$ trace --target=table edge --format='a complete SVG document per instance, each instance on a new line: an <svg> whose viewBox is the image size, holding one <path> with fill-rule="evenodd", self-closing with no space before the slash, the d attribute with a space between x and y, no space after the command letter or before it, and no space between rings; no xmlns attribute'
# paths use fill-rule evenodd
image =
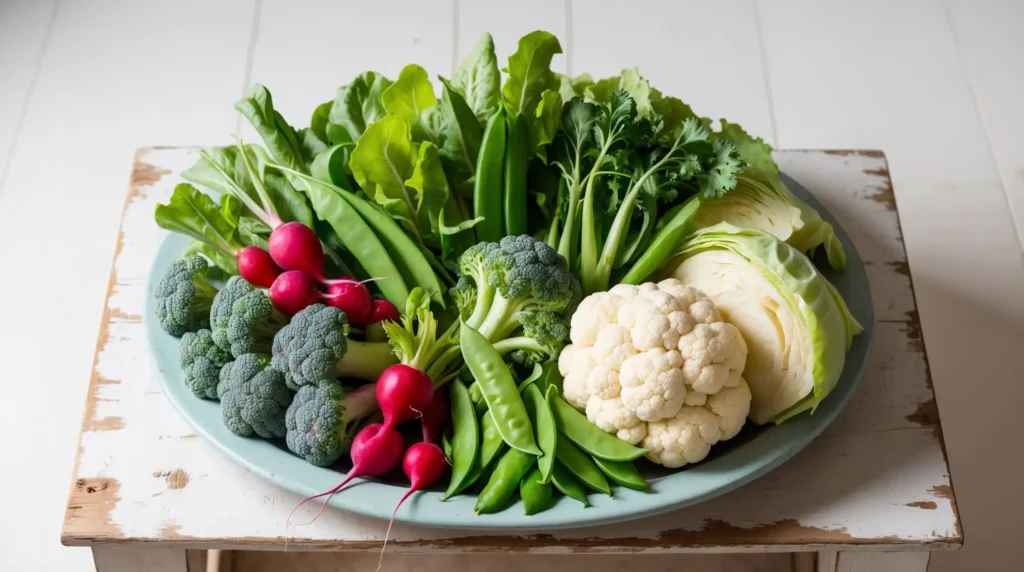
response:
<svg viewBox="0 0 1024 572"><path fill-rule="evenodd" d="M889 537L873 539L854 539L843 531L804 527L793 521L781 521L756 527L781 531L780 540L757 544L728 544L728 536L748 534L750 530L723 522L707 521L704 529L667 531L657 538L634 538L606 539L596 538L557 539L551 534L529 535L473 535L443 539L390 542L396 550L408 549L455 550L468 552L513 551L524 552L545 549L567 549L571 552L589 552L662 550L667 551L712 551L725 547L738 550L788 552L813 548L878 550L882 551L959 549L964 539L950 471L948 489L936 492L950 501L956 521L956 535L919 541ZM141 321L141 316L114 315L109 304L117 281L116 262L123 248L125 215L133 199L163 174L142 160L150 151L199 149L201 146L141 146L134 153L128 188L123 205L94 352L93 364L84 407L60 539L64 546L80 546L157 544L168 547L231 549L269 549L293 546L301 550L376 550L380 545L375 541L353 541L246 537L232 538L198 538L181 535L174 531L160 539L121 537L118 528L107 519L86 531L74 523L74 511L82 509L82 489L87 495L96 491L89 482L104 480L79 478L83 434L102 429L93 418L96 388L101 381L97 367L113 318ZM932 395L930 401L922 404L920 413L924 424L932 425L948 471L949 465L919 314L912 274L908 262L904 270L909 280L914 310L908 317L908 327L921 342L921 353L925 363L927 385ZM824 149L786 148L774 152L817 152L837 156L863 156L882 159L884 167L873 173L886 180L874 199L894 212L901 245L906 255L897 203L885 152L877 149ZM799 543L799 534L813 532L820 538L830 538L825 542Z"/></svg>

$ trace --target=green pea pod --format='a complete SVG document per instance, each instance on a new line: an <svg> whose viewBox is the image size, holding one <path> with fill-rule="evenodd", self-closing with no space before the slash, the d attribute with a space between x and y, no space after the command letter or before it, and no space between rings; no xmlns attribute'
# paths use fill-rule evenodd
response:
<svg viewBox="0 0 1024 572"><path fill-rule="evenodd" d="M463 383L457 379L450 382L450 405L453 436L451 441L452 461L452 471L449 486L443 498L446 499L460 492L469 484L468 479L478 461L479 449L479 433L476 414L467 389Z"/></svg>
<svg viewBox="0 0 1024 572"><path fill-rule="evenodd" d="M474 382L468 387L470 396L474 404L476 411L478 417L482 416L487 410L487 404L484 398L478 382Z"/></svg>
<svg viewBox="0 0 1024 572"><path fill-rule="evenodd" d="M577 447L563 435L559 434L555 458L590 489L606 494L610 494L611 490L606 478L591 458Z"/></svg>
<svg viewBox="0 0 1024 572"><path fill-rule="evenodd" d="M551 482L555 488L567 496L580 502L586 507L590 507L584 487L571 473L560 464L556 463L553 467L551 478Z"/></svg>
<svg viewBox="0 0 1024 572"><path fill-rule="evenodd" d="M681 241L692 229L692 223L695 215L700 206L699 196L694 196L685 203L662 227L657 233L648 247L619 282L623 284L639 285L651 274L659 268L662 264L675 250L679 245Z"/></svg>
<svg viewBox="0 0 1024 572"><path fill-rule="evenodd" d="M481 420L482 430L482 441L480 449L480 461L481 468L485 470L491 466L495 458L502 454L507 446L497 429L494 419L489 412L485 412Z"/></svg>
<svg viewBox="0 0 1024 572"><path fill-rule="evenodd" d="M549 482L556 451L557 441L557 430L554 418L543 393L534 383L525 387L522 396L535 431L539 447L543 453L538 460L537 464L542 476L541 480L545 484Z"/></svg>
<svg viewBox="0 0 1024 572"><path fill-rule="evenodd" d="M509 236L517 236L528 233L527 220L527 174L529 139L527 120L526 116L515 116L510 122L505 153L504 170L504 212L505 234Z"/></svg>
<svg viewBox="0 0 1024 572"><path fill-rule="evenodd" d="M314 210L319 217L330 225L344 246L371 276L383 278L375 283L383 295L398 308L404 308L409 292L401 274L379 238L377 233L362 216L350 200L356 197L329 184L303 175L303 180L310 183L303 190L308 196ZM399 233L405 233L398 228Z"/></svg>
<svg viewBox="0 0 1024 572"><path fill-rule="evenodd" d="M535 465L523 478L520 484L520 496L523 502L525 514L530 515L536 514L545 510L552 505L553 495L553 488L551 484L544 481L540 469Z"/></svg>
<svg viewBox="0 0 1024 572"><path fill-rule="evenodd" d="M440 307L445 308L443 293L448 288L443 285L427 257L408 234L400 227L396 221L377 207L353 194L341 192L343 196L359 213L370 227L374 229L381 242L390 254L395 264L409 282L422 287ZM385 279L376 282L383 292ZM404 308L404 301L402 305L395 304L399 308Z"/></svg>
<svg viewBox="0 0 1024 572"><path fill-rule="evenodd" d="M478 157L474 179L474 193L473 197L474 217L484 217L483 221L476 226L477 240L484 242L496 242L505 235L502 219L503 198L503 167L506 143L506 122L504 109L500 108L488 121L483 136L482 143Z"/></svg>
<svg viewBox="0 0 1024 572"><path fill-rule="evenodd" d="M482 441L479 445L479 453L471 471L463 483L462 490L466 489L487 475L493 464L495 459L506 450L507 446L498 432L491 415L486 411L481 415L479 423Z"/></svg>
<svg viewBox="0 0 1024 572"><path fill-rule="evenodd" d="M475 512L479 514L489 514L501 511L507 507L509 501L517 490L522 479L534 464L537 457L515 449L510 449L501 458L488 480L487 484L479 494L475 507Z"/></svg>
<svg viewBox="0 0 1024 572"><path fill-rule="evenodd" d="M441 443L443 451L445 455L447 461L451 464L452 460L452 451L451 442L447 432L442 434Z"/></svg>
<svg viewBox="0 0 1024 572"><path fill-rule="evenodd" d="M531 455L539 456L543 453L537 446L529 417L512 375L501 356L484 336L465 324L461 325L460 344L465 362L480 386L482 393L495 422L498 431L506 443L512 448Z"/></svg>
<svg viewBox="0 0 1024 572"><path fill-rule="evenodd" d="M610 461L596 457L591 458L597 466L607 477L611 481L619 485L629 488L642 491L647 490L648 486L644 478L636 469L632 462L622 462Z"/></svg>
<svg viewBox="0 0 1024 572"><path fill-rule="evenodd" d="M573 443L591 455L611 461L632 461L644 455L646 450L629 444L591 424L584 415L572 407L560 397L556 397L552 409L561 434L568 438Z"/></svg>

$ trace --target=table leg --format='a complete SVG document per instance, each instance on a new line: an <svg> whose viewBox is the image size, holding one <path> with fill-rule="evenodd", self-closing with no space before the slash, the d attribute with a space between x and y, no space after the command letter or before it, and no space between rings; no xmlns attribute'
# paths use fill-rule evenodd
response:
<svg viewBox="0 0 1024 572"><path fill-rule="evenodd" d="M92 548L94 561L97 572L207 572L207 552L203 550L191 550L171 548L160 548L121 546L100 546Z"/></svg>
<svg viewBox="0 0 1024 572"><path fill-rule="evenodd" d="M817 572L927 572L930 552L890 552L886 553L866 552L818 552Z"/></svg>

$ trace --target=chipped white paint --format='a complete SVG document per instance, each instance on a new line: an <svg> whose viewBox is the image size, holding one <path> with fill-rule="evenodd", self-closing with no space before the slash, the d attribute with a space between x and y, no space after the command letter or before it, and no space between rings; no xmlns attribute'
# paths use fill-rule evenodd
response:
<svg viewBox="0 0 1024 572"><path fill-rule="evenodd" d="M553 536L512 538L491 533L492 541L473 531L438 530L399 525L391 532L395 550L524 550L546 552L636 550L653 552L689 551L807 550L824 545L856 549L915 550L957 546L961 539L938 427L914 415L933 399L920 343L912 338L914 306L896 214L892 209L885 162L879 155L786 151L776 154L783 170L814 192L841 221L867 262L878 321L869 371L844 414L817 440L785 465L737 491L681 511L625 524L555 532ZM205 547L260 546L284 548L285 517L299 499L238 467L196 437L163 394L161 379L151 363L140 317L145 309L145 282L153 254L167 234L152 223L153 206L169 197L181 171L194 160L194 149L156 149L143 152L137 174L153 168L170 172L151 185L136 185L124 216L122 245L115 263L115 278L108 304L107 340L97 351L94 419L86 419L75 478L116 480L116 496L107 515L98 510L64 529L66 544L151 541ZM386 523L331 509L313 525L292 527L290 541L306 548L372 549L383 536ZM189 477L186 486L172 490L163 474L178 469ZM123 429L91 430L104 418L121 418ZM298 513L295 522L307 521L314 508Z"/></svg>

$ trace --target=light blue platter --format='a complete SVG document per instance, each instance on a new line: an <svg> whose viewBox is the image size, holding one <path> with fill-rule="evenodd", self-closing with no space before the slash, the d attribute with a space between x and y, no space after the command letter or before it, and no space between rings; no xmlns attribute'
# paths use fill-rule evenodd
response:
<svg viewBox="0 0 1024 572"><path fill-rule="evenodd" d="M649 493L617 487L613 496L590 494L590 508L564 496L550 510L526 517L520 502L494 515L476 515L473 509L476 496L461 495L446 502L438 502L440 492L429 491L412 496L398 514L397 520L421 526L475 529L541 529L576 528L624 521L685 507L725 493L756 479L791 458L824 430L834 420L853 395L864 372L873 335L873 308L865 266L851 240L831 214L807 191L789 177L782 178L792 191L817 209L825 220L833 225L848 255L848 268L840 274L823 271L845 299L853 315L864 325L864 332L854 338L839 384L812 415L806 413L781 425L758 428L751 423L733 440L716 445L705 461L676 472L665 471L648 464L645 473L651 485ZM166 393L172 403L201 436L239 464L273 484L306 497L332 488L344 477L339 471L311 466L278 443L235 436L224 427L218 402L197 399L184 385L178 362L178 341L161 330L153 316L155 284L168 265L182 254L188 242L182 235L169 235L155 256L149 276L145 322L152 357L164 381ZM405 490L400 484L358 481L333 497L332 506L375 518L387 519Z"/></svg>

